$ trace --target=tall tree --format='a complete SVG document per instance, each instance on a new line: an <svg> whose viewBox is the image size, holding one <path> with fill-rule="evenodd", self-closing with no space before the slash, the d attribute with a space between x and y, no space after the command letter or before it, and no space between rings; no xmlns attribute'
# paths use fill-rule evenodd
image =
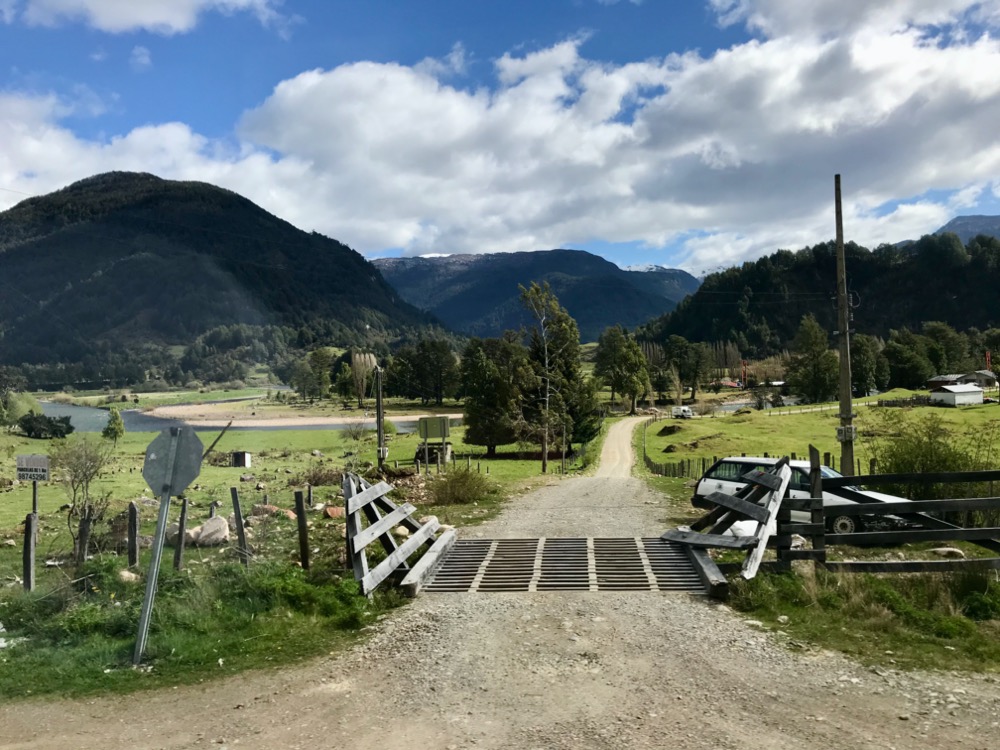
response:
<svg viewBox="0 0 1000 750"><path fill-rule="evenodd" d="M645 392L650 378L645 357L636 340L619 326L614 326L605 329L599 337L596 354L595 375L604 379L612 389L612 401L615 391L630 399L631 413L635 414L637 397Z"/></svg>
<svg viewBox="0 0 1000 750"><path fill-rule="evenodd" d="M595 386L592 381L583 375L580 365L579 331L576 322L561 305L547 283L541 286L534 282L527 288L521 287L521 301L532 316L533 324L528 333L530 357L534 368L537 386L534 397L527 400L523 408L527 419L532 426L542 449L542 473L547 472L549 447L556 434L564 434L566 443L591 439L599 427Z"/></svg>
<svg viewBox="0 0 1000 750"><path fill-rule="evenodd" d="M830 348L827 334L811 314L804 315L797 334L792 345L792 353L787 370L787 379L792 390L801 396L805 402L814 403L831 400L838 392L839 362L837 356Z"/></svg>
<svg viewBox="0 0 1000 750"><path fill-rule="evenodd" d="M525 393L530 393L535 385L534 374L526 349L512 331L499 338L471 339L463 352L461 368L462 391L464 395L464 422L466 426L465 441L471 444L485 446L489 457L495 456L497 447L514 442L517 437L517 428L522 419L522 405Z"/></svg>

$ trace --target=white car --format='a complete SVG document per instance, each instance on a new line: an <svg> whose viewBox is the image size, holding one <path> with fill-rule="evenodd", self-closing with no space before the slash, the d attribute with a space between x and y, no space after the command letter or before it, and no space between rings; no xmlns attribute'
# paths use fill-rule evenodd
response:
<svg viewBox="0 0 1000 750"><path fill-rule="evenodd" d="M720 492L732 495L747 484L742 477L753 470L771 470L779 459L758 457L727 457L718 460L706 471L696 485L692 502L695 507L713 507L704 498L714 492ZM832 533L850 533L859 532L872 525L893 525L900 520L890 516L879 516L831 515L826 520L828 531ZM808 461L794 460L789 462L792 473L788 489L789 495L794 498L808 498L812 496L809 477L810 465ZM878 502L907 502L906 498L854 488L850 488ZM824 490L823 497L824 507L843 505L855 505L853 501ZM807 511L791 511L792 520L797 523L807 523L811 520ZM820 466L822 476L828 478L843 476L827 466Z"/></svg>

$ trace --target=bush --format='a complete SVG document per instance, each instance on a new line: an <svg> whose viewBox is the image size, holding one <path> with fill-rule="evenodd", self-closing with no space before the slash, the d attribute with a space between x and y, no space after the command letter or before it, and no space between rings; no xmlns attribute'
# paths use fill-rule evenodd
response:
<svg viewBox="0 0 1000 750"><path fill-rule="evenodd" d="M502 495L499 487L481 474L465 469L454 469L435 478L430 488L434 503L438 505L468 504L500 499Z"/></svg>

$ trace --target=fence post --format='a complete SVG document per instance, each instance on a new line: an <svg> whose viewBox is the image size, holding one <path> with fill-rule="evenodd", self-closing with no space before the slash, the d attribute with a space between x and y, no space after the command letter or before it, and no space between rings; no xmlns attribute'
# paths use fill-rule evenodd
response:
<svg viewBox="0 0 1000 750"><path fill-rule="evenodd" d="M245 567L249 568L249 552L247 544L243 517L239 499L238 490L236 487L231 487L231 493L238 543L237 551L240 561Z"/></svg>
<svg viewBox="0 0 1000 750"><path fill-rule="evenodd" d="M309 567L309 550L307 521L305 507L304 495L302 491L295 491L294 496L298 530L300 562L303 569L308 571Z"/></svg>
<svg viewBox="0 0 1000 750"><path fill-rule="evenodd" d="M869 473L873 475L877 473L877 461L875 458L871 458L869 464ZM991 485L991 489L990 493L992 496L992 482Z"/></svg>
<svg viewBox="0 0 1000 750"><path fill-rule="evenodd" d="M314 506L313 488L311 484L307 484L306 491L306 500L307 504L310 508Z"/></svg>
<svg viewBox="0 0 1000 750"><path fill-rule="evenodd" d="M187 498L182 498L179 522L178 535L174 553L173 565L175 570L180 571L183 566L183 559L186 537L186 527L188 506L188 502Z"/></svg>
<svg viewBox="0 0 1000 750"><path fill-rule="evenodd" d="M830 466L830 459L831 455L830 452L824 452L823 457L823 464L829 466Z"/></svg>
<svg viewBox="0 0 1000 750"><path fill-rule="evenodd" d="M33 513L28 513L25 519L23 556L23 585L25 590L30 592L34 590L35 582L35 561L36 539L37 524L38 516Z"/></svg>
<svg viewBox="0 0 1000 750"><path fill-rule="evenodd" d="M813 506L810 513L810 523L820 525L819 533L814 532L812 538L812 547L814 551L814 568L819 569L826 561L825 548L825 517L823 510L822 474L820 468L819 450L810 444L809 450L810 458L810 491Z"/></svg>
<svg viewBox="0 0 1000 750"><path fill-rule="evenodd" d="M127 533L127 547L128 567L134 567L138 565L138 544L139 522L139 513L137 504L133 501L129 505L128 510Z"/></svg>

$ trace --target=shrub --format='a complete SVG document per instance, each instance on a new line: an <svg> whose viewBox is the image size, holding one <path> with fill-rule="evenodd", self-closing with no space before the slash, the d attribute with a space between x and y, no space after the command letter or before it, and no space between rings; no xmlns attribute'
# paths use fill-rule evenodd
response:
<svg viewBox="0 0 1000 750"><path fill-rule="evenodd" d="M436 505L468 504L500 499L502 494L498 486L489 480L484 475L465 469L454 469L435 478L430 489Z"/></svg>

